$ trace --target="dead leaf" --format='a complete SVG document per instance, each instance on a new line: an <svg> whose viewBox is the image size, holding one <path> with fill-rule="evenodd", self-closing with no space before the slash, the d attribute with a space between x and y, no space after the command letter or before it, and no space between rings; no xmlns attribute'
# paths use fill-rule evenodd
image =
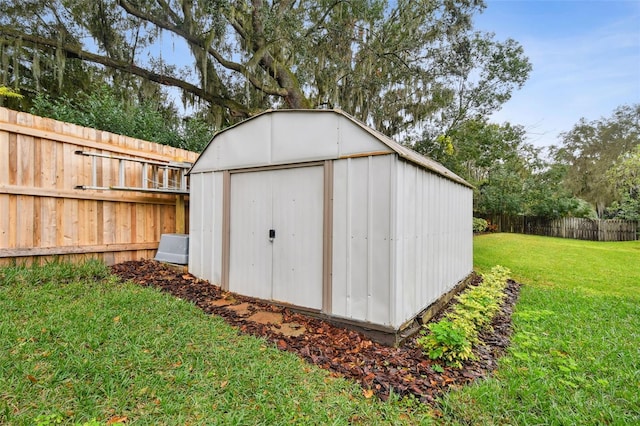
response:
<svg viewBox="0 0 640 426"><path fill-rule="evenodd" d="M121 317L117 316L113 318L113 322L117 323L120 322L120 318Z"/></svg>
<svg viewBox="0 0 640 426"><path fill-rule="evenodd" d="M106 424L109 425L116 424L125 423L128 421L128 417L124 416L114 416L108 420Z"/></svg>
<svg viewBox="0 0 640 426"><path fill-rule="evenodd" d="M229 382L226 380L220 383L220 388L224 389L228 384Z"/></svg>
<svg viewBox="0 0 640 426"><path fill-rule="evenodd" d="M27 379L33 383L37 383L38 380L32 375L27 375Z"/></svg>
<svg viewBox="0 0 640 426"><path fill-rule="evenodd" d="M370 389L363 389L363 394L365 398L369 399L373 397L374 393L374 391Z"/></svg>

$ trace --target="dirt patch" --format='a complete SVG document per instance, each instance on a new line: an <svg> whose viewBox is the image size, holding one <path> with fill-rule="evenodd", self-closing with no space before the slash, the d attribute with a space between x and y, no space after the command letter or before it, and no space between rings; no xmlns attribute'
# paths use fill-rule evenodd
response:
<svg viewBox="0 0 640 426"><path fill-rule="evenodd" d="M283 320L283 315L280 313L272 312L258 311L246 319L249 321L255 322L261 324L282 324Z"/></svg>
<svg viewBox="0 0 640 426"><path fill-rule="evenodd" d="M154 261L146 260L121 263L111 267L112 272L124 279L129 279L143 286L151 286L159 288L182 299L190 301L207 313L220 316L243 333L261 337L275 344L279 349L294 352L309 362L337 374L356 381L364 388L374 391L381 399L386 400L391 392L402 395L414 395L425 403L433 403L436 397L450 388L458 387L487 376L496 368L498 359L508 345L511 332L511 314L519 293L519 284L510 280L506 290L507 297L492 324L492 332L481 335L485 344L475 348L476 360L465 363L461 369L450 368L428 359L415 344L415 339L409 339L399 348L389 347L373 342L358 332L334 326L323 321L294 312L289 309L265 303L251 298L225 292L217 286ZM281 315L282 324L251 320L251 315L262 312L258 318L273 314ZM441 372L434 371L435 364L442 368ZM481 280L476 276L475 285Z"/></svg>
<svg viewBox="0 0 640 426"><path fill-rule="evenodd" d="M252 310L250 309L252 306L250 303L246 302L242 303L233 305L226 305L225 308L233 312L237 315L241 317L245 317L249 315L250 314Z"/></svg>
<svg viewBox="0 0 640 426"><path fill-rule="evenodd" d="M272 330L285 336L291 337L295 337L303 335L306 331L305 327L299 324L295 323L286 323L277 328L272 326Z"/></svg>

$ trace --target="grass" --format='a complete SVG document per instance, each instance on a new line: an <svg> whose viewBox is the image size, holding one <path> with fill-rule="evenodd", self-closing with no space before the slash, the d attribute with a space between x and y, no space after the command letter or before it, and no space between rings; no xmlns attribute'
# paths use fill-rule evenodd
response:
<svg viewBox="0 0 640 426"><path fill-rule="evenodd" d="M305 363L292 354L279 351L262 340L240 335L219 318L205 315L192 305L151 289L116 282L103 265L94 262L77 267L57 263L35 268L8 267L0 269L0 424L101 424L126 418L128 424L428 424L434 422L431 411L411 400L365 398L361 388ZM493 377L444 396L436 424L640 424L640 242L602 243L496 233L474 238L475 268L484 273L497 264L510 268L515 278L524 284L514 315L512 344Z"/></svg>
<svg viewBox="0 0 640 426"><path fill-rule="evenodd" d="M280 351L260 339L240 335L217 317L205 315L191 304L151 289L117 282L102 264L92 262L79 267L56 263L31 269L12 267L0 269L0 424L18 425L85 424L104 424L126 419L127 424L145 425L224 424L413 424L430 421L428 408L409 400L400 401L392 397L390 404L366 397L358 386L305 363L294 355Z"/></svg>
<svg viewBox="0 0 640 426"><path fill-rule="evenodd" d="M501 359L498 370L493 378L443 397L444 424L640 424L640 242L603 243L510 234L493 234L474 238L474 258L477 270L486 271L497 263L510 268L515 278L524 284L513 318L515 332L507 356Z"/></svg>

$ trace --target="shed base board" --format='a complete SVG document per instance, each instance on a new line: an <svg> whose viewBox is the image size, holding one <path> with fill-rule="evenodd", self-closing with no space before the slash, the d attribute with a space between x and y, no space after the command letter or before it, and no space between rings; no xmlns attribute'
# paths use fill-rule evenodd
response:
<svg viewBox="0 0 640 426"><path fill-rule="evenodd" d="M476 276L473 272L461 281L448 292L444 294L438 299L411 319L406 322L398 329L392 327L375 324L369 322L337 317L315 311L311 311L288 305L287 307L295 311L317 318L321 319L333 325L350 329L357 331L363 334L373 341L388 346L399 346L407 339L413 336L421 330L423 325L438 314L456 295L466 289Z"/></svg>
<svg viewBox="0 0 640 426"><path fill-rule="evenodd" d="M396 347L400 345L407 339L413 336L421 330L423 325L442 311L453 298L456 295L464 290L474 281L476 274L473 272L463 280L458 283L448 292L444 294L438 299L411 319L407 321L397 329L390 326L386 326L363 321L337 317L314 310L297 306L282 302L257 298L252 299L266 303L287 308L292 311L325 321L335 326L354 330L361 333L373 341L388 346Z"/></svg>

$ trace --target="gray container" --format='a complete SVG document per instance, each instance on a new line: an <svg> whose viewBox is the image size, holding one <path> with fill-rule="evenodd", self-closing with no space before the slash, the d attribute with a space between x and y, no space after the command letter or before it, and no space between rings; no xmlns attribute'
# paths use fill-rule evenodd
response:
<svg viewBox="0 0 640 426"><path fill-rule="evenodd" d="M188 265L188 258L189 238L188 234L162 234L155 260L158 261L182 265Z"/></svg>

